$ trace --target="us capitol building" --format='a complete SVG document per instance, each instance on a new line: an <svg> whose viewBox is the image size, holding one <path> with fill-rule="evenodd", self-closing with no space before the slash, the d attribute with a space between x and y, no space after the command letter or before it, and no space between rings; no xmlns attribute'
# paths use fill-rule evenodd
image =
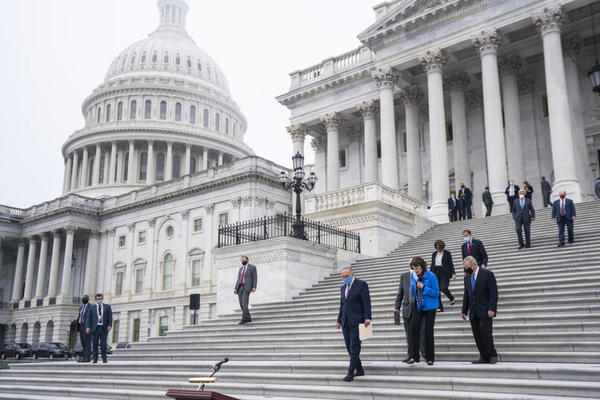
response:
<svg viewBox="0 0 600 400"><path fill-rule="evenodd" d="M305 216L335 228L360 233L360 255L293 240L266 240L258 244L220 247L217 227L291 212L292 196L281 187L278 177L285 168L256 156L243 140L247 121L229 94L227 81L217 65L185 32L187 5L183 0L159 0L160 24L148 37L126 48L111 63L104 82L82 103L85 126L71 135L61 149L65 163L62 197L23 209L0 205L0 336L5 342L72 341L80 295L101 292L113 307L115 323L110 342L137 342L195 322L188 307L190 294L201 294L199 319L209 319L236 309L232 288L240 254L249 254L262 270L260 288L252 302L288 300L344 262L359 257L384 255L434 224L448 222L447 197L462 181L474 191L474 216L482 217L481 192L489 185L496 215L509 212L504 193L508 178L520 185L526 179L535 187L534 204L541 208L540 177L544 176L553 184L554 196L563 188L577 203L592 197L593 176L599 172L600 130L600 103L586 76L595 62L593 23L589 0L395 0L375 5L375 21L358 35L360 47L291 73L291 86L277 100L292 112L288 130L295 152L303 154L304 142L310 138L316 163L306 168L319 176L316 188L302 197ZM306 270L301 278L294 271L300 266Z"/></svg>

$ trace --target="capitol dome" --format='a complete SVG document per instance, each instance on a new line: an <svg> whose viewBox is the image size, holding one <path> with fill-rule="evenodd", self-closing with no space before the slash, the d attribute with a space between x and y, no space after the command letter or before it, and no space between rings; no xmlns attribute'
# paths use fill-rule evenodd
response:
<svg viewBox="0 0 600 400"><path fill-rule="evenodd" d="M185 29L185 22L188 6L184 0L158 0L160 25L147 37L125 48L111 63L104 80L83 103L82 110L85 120L85 127L71 135L62 147L65 164L63 194L76 193L92 197L113 196L143 187L224 166L254 153L243 141L247 124L246 119L230 95L227 80L216 62L194 42Z"/></svg>

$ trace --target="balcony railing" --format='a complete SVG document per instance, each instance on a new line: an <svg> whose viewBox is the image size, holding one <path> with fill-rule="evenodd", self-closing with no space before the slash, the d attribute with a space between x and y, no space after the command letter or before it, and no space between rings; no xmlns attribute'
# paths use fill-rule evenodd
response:
<svg viewBox="0 0 600 400"><path fill-rule="evenodd" d="M265 240L282 237L293 237L311 242L354 252L360 253L360 234L340 229L315 221L302 218L299 220L295 217L285 214L278 215L226 225L219 227L218 240L218 247L224 247ZM300 238L297 232L302 232Z"/></svg>

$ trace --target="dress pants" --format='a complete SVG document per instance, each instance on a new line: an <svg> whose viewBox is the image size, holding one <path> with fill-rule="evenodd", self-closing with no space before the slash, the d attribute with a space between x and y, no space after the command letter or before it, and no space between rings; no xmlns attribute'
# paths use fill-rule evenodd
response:
<svg viewBox="0 0 600 400"><path fill-rule="evenodd" d="M425 357L427 361L434 361L435 356L434 335L434 328L436 309L425 311L417 312L413 308L413 315L410 322L411 340L412 351L411 358L416 360L420 360L419 350L422 342L421 333L422 321L425 321L424 331L425 353Z"/></svg>
<svg viewBox="0 0 600 400"><path fill-rule="evenodd" d="M544 208L548 206L552 207L553 205L551 201L550 200L550 193L548 192L543 192L543 198Z"/></svg>
<svg viewBox="0 0 600 400"><path fill-rule="evenodd" d="M82 353L81 358L87 360L89 360L91 356L91 334L87 334L85 331L85 325L83 324L79 324L79 330L80 342L82 346Z"/></svg>
<svg viewBox="0 0 600 400"><path fill-rule="evenodd" d="M515 224L516 232L518 237L519 245L521 246L530 247L530 230L531 222L527 222L520 219L516 220L515 219ZM523 229L525 233L525 243L523 240Z"/></svg>
<svg viewBox="0 0 600 400"><path fill-rule="evenodd" d="M456 209L452 211L449 211L449 216L450 222L458 221L457 220L457 211Z"/></svg>
<svg viewBox="0 0 600 400"><path fill-rule="evenodd" d="M443 267L439 266L434 266L430 269L436 276L438 280L440 289L439 303L439 307L440 311L443 311L443 305L441 296L441 292L445 294L451 302L454 301L454 297L449 289L449 278L443 272Z"/></svg>
<svg viewBox="0 0 600 400"><path fill-rule="evenodd" d="M362 371L363 367L360 359L361 343L359 333L359 329L358 324L350 324L347 320L346 323L342 326L342 330L345 343L347 350L350 356L350 361L348 369L348 373L353 373L356 371Z"/></svg>
<svg viewBox="0 0 600 400"><path fill-rule="evenodd" d="M492 212L493 204L489 204L491 205L486 205L486 212L485 216L487 217L491 216Z"/></svg>
<svg viewBox="0 0 600 400"><path fill-rule="evenodd" d="M92 356L93 360L98 360L98 345L100 345L101 354L102 360L107 360L107 339L108 331L106 327L102 326L98 326L93 333L91 331L92 352Z"/></svg>
<svg viewBox="0 0 600 400"><path fill-rule="evenodd" d="M412 350L413 346L412 342L412 338L410 329L411 323L411 317L407 318L403 317L403 323L405 331L406 336L407 350L407 357L411 358ZM420 354L425 358L425 319L423 319L421 323L421 330L420 337L421 337L419 346L420 348ZM412 311L415 313L417 311Z"/></svg>
<svg viewBox="0 0 600 400"><path fill-rule="evenodd" d="M492 332L493 334L493 318L474 318L470 319L473 334L481 359L485 361L489 361L491 357L497 357L497 353L494 345Z"/></svg>
<svg viewBox="0 0 600 400"><path fill-rule="evenodd" d="M573 244L574 240L574 234L573 230L574 224L572 219L570 220L565 216L559 216L557 220L558 228L559 243L564 244L565 237L564 236L564 231L565 225L567 226L568 236L568 242Z"/></svg>
<svg viewBox="0 0 600 400"><path fill-rule="evenodd" d="M249 322L251 321L251 316L249 310L249 303L250 291L245 291L244 289L244 285L240 285L238 288L238 296L240 307L242 311L242 321Z"/></svg>
<svg viewBox="0 0 600 400"><path fill-rule="evenodd" d="M466 205L464 208L464 214L467 220L468 219L472 219L472 214L471 205Z"/></svg>

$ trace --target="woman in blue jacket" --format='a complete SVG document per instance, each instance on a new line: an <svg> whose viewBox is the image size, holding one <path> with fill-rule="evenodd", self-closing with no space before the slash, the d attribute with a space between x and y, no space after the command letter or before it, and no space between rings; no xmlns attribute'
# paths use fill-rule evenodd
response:
<svg viewBox="0 0 600 400"><path fill-rule="evenodd" d="M411 276L411 291L410 295L412 300L413 311L410 323L410 331L413 345L411 357L406 364L411 364L419 362L420 337L421 325L422 320L425 319L425 357L428 365L433 365L435 356L434 353L434 326L436 311L439 306L439 300L440 292L437 278L434 273L428 271L426 262L420 257L414 257L410 263L414 273Z"/></svg>

